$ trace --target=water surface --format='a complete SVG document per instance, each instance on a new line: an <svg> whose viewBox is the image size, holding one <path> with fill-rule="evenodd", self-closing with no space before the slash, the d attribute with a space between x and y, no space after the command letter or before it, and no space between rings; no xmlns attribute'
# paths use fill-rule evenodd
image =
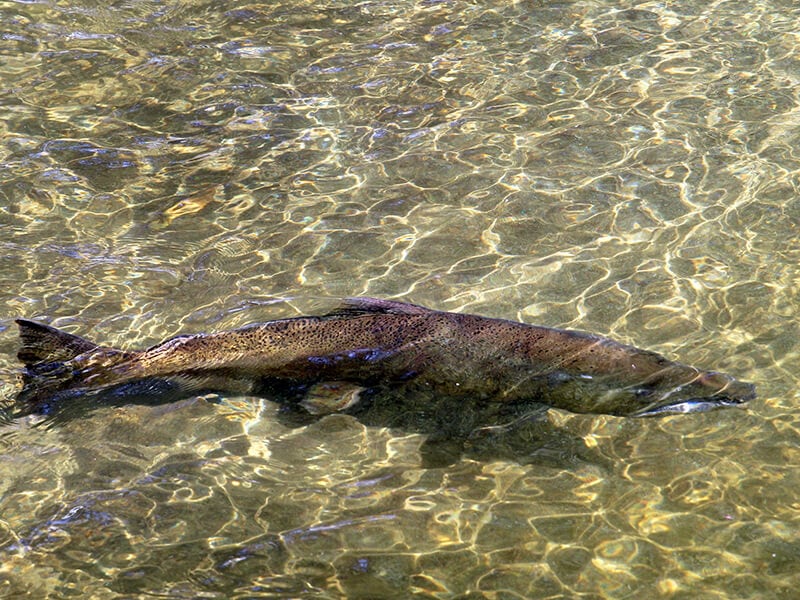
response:
<svg viewBox="0 0 800 600"><path fill-rule="evenodd" d="M170 406L110 408L50 430L15 421L0 433L0 597L178 598L795 598L800 581L798 371L799 147L800 11L790 2L609 2L446 2L163 2L4 2L0 6L0 393L10 403L18 387L14 317L37 318L105 343L138 348L178 333L216 330L327 307L333 297L365 295L403 299L439 308L593 331L757 383L760 397L747 409L647 420L549 413L546 420L437 468L422 465L424 436L333 416L299 428L280 421L275 404L254 398L194 399Z"/></svg>

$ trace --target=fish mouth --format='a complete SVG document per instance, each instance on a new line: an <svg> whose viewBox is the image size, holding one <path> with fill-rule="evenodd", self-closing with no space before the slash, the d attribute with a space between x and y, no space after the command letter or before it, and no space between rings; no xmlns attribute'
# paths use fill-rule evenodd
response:
<svg viewBox="0 0 800 600"><path fill-rule="evenodd" d="M704 412L726 408L743 408L743 405L756 397L756 390L753 384L741 382L735 380L716 394L711 395L677 399L673 402L664 404L660 402L642 409L632 414L631 416L638 417L657 416L675 414L684 414Z"/></svg>

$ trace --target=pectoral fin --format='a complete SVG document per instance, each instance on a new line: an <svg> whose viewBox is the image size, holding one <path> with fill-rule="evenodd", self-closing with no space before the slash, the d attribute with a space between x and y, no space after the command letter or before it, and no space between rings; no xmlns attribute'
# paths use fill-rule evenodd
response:
<svg viewBox="0 0 800 600"><path fill-rule="evenodd" d="M318 383L309 388L300 404L305 410L314 415L322 415L345 410L355 405L360 399L360 395L366 388L347 382L332 381Z"/></svg>

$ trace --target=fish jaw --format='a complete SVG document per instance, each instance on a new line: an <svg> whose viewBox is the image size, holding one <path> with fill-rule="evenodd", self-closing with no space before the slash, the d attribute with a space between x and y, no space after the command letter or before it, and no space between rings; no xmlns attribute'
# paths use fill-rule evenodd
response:
<svg viewBox="0 0 800 600"><path fill-rule="evenodd" d="M678 387L663 395L660 399L633 413L629 416L639 417L706 412L723 408L740 407L756 397L755 385L739 381L727 375L716 372L701 373L697 379L683 386Z"/></svg>
<svg viewBox="0 0 800 600"><path fill-rule="evenodd" d="M630 415L634 417L641 417L662 416L678 414L685 414L701 412L706 412L723 408L741 408L742 402L734 401L727 397L723 396L718 397L704 398L694 398L671 404L646 409Z"/></svg>

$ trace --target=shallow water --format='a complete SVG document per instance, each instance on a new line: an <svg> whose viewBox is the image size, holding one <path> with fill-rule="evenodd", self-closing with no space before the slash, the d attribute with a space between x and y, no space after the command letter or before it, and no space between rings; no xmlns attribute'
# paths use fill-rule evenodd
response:
<svg viewBox="0 0 800 600"><path fill-rule="evenodd" d="M0 597L353 598L795 598L800 580L797 308L800 211L797 195L800 139L798 11L791 2L401 2L183 3L165 2L0 2L0 307L0 395L10 403L19 383L13 317L37 318L107 344L139 348L180 332L209 331L315 310L340 296L369 295L402 299L440 308L592 331L757 383L759 396L747 409L647 420L548 413L547 419L439 467L423 466L424 435L372 426L338 414L299 428L281 420L271 402L244 397L103 410L48 430L19 420L0 430Z"/></svg>

